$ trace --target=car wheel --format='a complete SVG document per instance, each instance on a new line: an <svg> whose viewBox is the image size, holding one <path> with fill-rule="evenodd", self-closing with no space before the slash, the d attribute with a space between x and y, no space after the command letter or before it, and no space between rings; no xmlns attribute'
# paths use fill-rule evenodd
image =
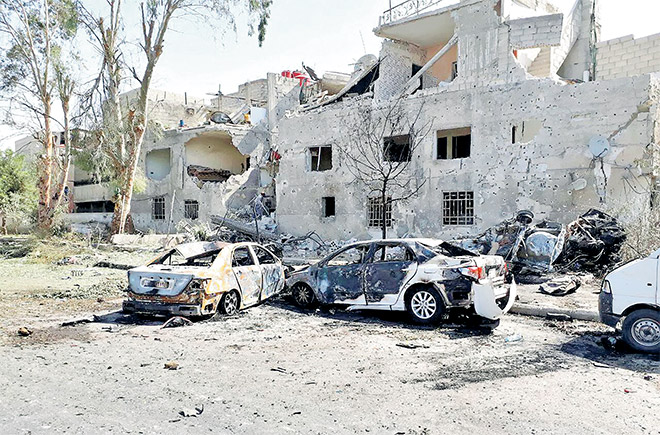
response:
<svg viewBox="0 0 660 435"><path fill-rule="evenodd" d="M229 316L236 314L238 312L240 305L240 297L237 291L234 290L224 294L220 302L220 306L219 308L222 313Z"/></svg>
<svg viewBox="0 0 660 435"><path fill-rule="evenodd" d="M413 290L408 296L406 305L408 312L414 322L425 324L437 323L442 317L444 313L444 305L442 299L437 291L431 287L421 287Z"/></svg>
<svg viewBox="0 0 660 435"><path fill-rule="evenodd" d="M295 304L302 308L308 308L314 305L317 301L316 297L311 287L306 284L300 282L293 285L292 290L292 296Z"/></svg>
<svg viewBox="0 0 660 435"><path fill-rule="evenodd" d="M642 309L631 312L625 319L622 326L622 332L624 340L632 349L643 352L660 353L660 312L649 309Z"/></svg>

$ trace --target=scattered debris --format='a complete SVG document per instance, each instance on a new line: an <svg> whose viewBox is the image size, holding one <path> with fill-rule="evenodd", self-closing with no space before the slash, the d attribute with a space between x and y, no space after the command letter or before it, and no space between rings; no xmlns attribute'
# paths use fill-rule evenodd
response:
<svg viewBox="0 0 660 435"><path fill-rule="evenodd" d="M564 276L562 277L554 278L540 285L539 290L543 293L554 296L564 296L575 292L581 285L581 282L578 277Z"/></svg>
<svg viewBox="0 0 660 435"><path fill-rule="evenodd" d="M592 362L593 366L600 368L612 368L609 365L597 362Z"/></svg>
<svg viewBox="0 0 660 435"><path fill-rule="evenodd" d="M26 327L20 327L17 332L19 336L27 337L28 336L32 334L33 332L32 330Z"/></svg>
<svg viewBox="0 0 660 435"><path fill-rule="evenodd" d="M129 270L137 266L131 265L113 263L106 261L101 261L94 264L94 267L104 268L108 268L120 270Z"/></svg>
<svg viewBox="0 0 660 435"><path fill-rule="evenodd" d="M73 326L86 323L90 323L94 321L96 319L92 318L81 318L83 319L79 319L63 322L62 322L60 326L64 327Z"/></svg>
<svg viewBox="0 0 660 435"><path fill-rule="evenodd" d="M179 365L176 361L169 361L164 364L164 369L173 370L178 370L180 366Z"/></svg>
<svg viewBox="0 0 660 435"><path fill-rule="evenodd" d="M167 320L161 327L162 328L171 328L187 326L191 326L193 323L192 321L188 319L183 317L177 316L178 317L173 317Z"/></svg>
<svg viewBox="0 0 660 435"><path fill-rule="evenodd" d="M271 368L271 371L273 371L281 373L287 373L287 370L285 368L279 367L275 367L277 368Z"/></svg>
<svg viewBox="0 0 660 435"><path fill-rule="evenodd" d="M202 414L204 410L204 405L199 405L192 409L184 409L178 412L183 417L196 417Z"/></svg>
<svg viewBox="0 0 660 435"><path fill-rule="evenodd" d="M505 337L504 341L506 342L504 343L510 343L519 342L523 341L523 336L519 334L512 334L512 335Z"/></svg>
<svg viewBox="0 0 660 435"><path fill-rule="evenodd" d="M423 344L405 343L396 343L396 346L408 349L424 348L428 348L431 346Z"/></svg>

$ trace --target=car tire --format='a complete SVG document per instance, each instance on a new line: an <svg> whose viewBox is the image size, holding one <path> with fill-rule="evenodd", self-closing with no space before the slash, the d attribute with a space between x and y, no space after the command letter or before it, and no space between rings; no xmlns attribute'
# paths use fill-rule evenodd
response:
<svg viewBox="0 0 660 435"><path fill-rule="evenodd" d="M626 316L622 326L622 333L624 341L633 349L641 352L660 353L660 311L649 309L639 309Z"/></svg>
<svg viewBox="0 0 660 435"><path fill-rule="evenodd" d="M221 313L225 315L230 316L237 314L240 308L240 296L238 292L234 290L226 293L222 296L218 309Z"/></svg>
<svg viewBox="0 0 660 435"><path fill-rule="evenodd" d="M298 282L292 286L291 292L294 302L298 307L303 308L310 308L317 304L317 299L312 288L308 285L302 282Z"/></svg>
<svg viewBox="0 0 660 435"><path fill-rule="evenodd" d="M412 290L407 294L406 301L406 307L410 317L413 322L421 324L430 324L437 323L443 318L445 311L444 303L440 295L436 289L432 287L419 287Z"/></svg>

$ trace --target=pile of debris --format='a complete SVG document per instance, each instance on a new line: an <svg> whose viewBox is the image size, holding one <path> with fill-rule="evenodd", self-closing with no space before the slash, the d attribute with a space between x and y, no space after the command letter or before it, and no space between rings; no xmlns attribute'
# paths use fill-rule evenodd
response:
<svg viewBox="0 0 660 435"><path fill-rule="evenodd" d="M522 210L515 217L490 228L476 238L456 240L452 242L466 249L483 254L500 255L509 263L513 272L518 274L533 273L545 273L555 271L584 271L602 275L607 269L620 261L619 252L626 238L625 232L615 218L601 211L591 209L574 221L565 226L556 222L543 221L532 226L534 216L531 211Z"/></svg>

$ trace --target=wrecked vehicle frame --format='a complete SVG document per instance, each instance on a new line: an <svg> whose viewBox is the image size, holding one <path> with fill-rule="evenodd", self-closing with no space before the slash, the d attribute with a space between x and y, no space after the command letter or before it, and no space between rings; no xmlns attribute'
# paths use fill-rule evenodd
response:
<svg viewBox="0 0 660 435"><path fill-rule="evenodd" d="M193 242L179 245L155 258L146 265L129 270L128 275L129 286L127 298L123 304L123 311L163 315L198 316L212 315L218 312L229 315L235 314L239 310L259 303L279 293L285 285L284 270L281 260L266 248L256 243Z"/></svg>
<svg viewBox="0 0 660 435"><path fill-rule="evenodd" d="M516 296L516 286L503 258L499 256L478 255L443 241L430 239L388 239L353 243L334 252L315 264L291 274L286 281L298 306L309 307L316 303L347 305L349 310L374 310L407 311L416 323L435 323L447 318L450 311L463 313L492 321L497 320L511 308Z"/></svg>

